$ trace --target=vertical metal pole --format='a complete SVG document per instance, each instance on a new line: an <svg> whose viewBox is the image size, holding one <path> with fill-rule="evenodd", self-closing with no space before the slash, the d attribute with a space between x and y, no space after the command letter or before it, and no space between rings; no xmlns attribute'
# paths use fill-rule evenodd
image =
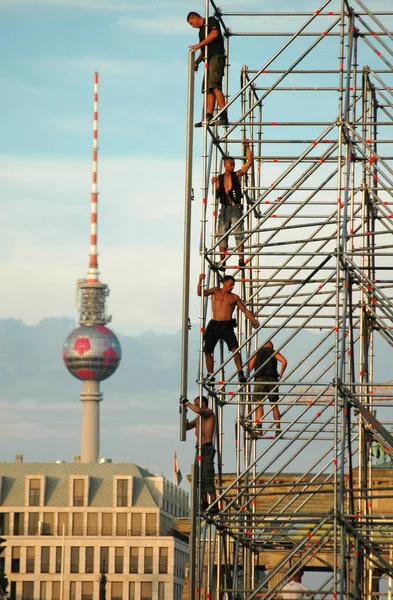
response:
<svg viewBox="0 0 393 600"><path fill-rule="evenodd" d="M187 119L186 156L185 199L184 230L183 273L183 293L182 316L182 347L181 370L181 388L180 392L181 400L187 397L188 379L188 354L189 332L189 299L190 277L190 264L191 220L192 184L193 129L194 97L194 53L190 52L188 64L188 96ZM182 400L180 403L180 441L186 441L186 410Z"/></svg>
<svg viewBox="0 0 393 600"><path fill-rule="evenodd" d="M190 600L195 600L196 596L195 594L196 588L196 552L197 542L196 538L197 522L197 500L196 496L197 488L197 476L194 462L191 466L191 496L190 519L190 532L189 545L190 563L189 586L190 586L189 595Z"/></svg>

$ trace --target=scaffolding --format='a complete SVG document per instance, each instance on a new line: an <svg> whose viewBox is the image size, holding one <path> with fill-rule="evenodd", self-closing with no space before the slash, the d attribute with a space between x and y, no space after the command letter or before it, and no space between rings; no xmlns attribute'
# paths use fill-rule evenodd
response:
<svg viewBox="0 0 393 600"><path fill-rule="evenodd" d="M393 454L392 419L390 415L393 332L393 238L389 238L393 230L393 6L383 0L326 0L320 7L308 0L288 10L244 12L223 11L213 0L206 0L205 15L219 19L226 44L226 93L229 126L218 126L219 112L198 131L202 145L202 177L200 205L200 244L199 251L206 287L219 286L223 268L236 279L238 295L260 321L256 330L240 311L237 317L237 334L248 383L239 383L231 354L222 345L215 348L214 389L206 380L202 336L211 311L206 297L200 300L199 396L209 395L216 417L218 516L200 511L198 468L193 468L189 599L274 599L293 573L304 569L313 599L391 599L393 570L393 480L389 462ZM222 260L217 228L219 207L210 179L221 173L225 156L234 156L238 169L246 159L241 140L249 139L254 151L254 165L242 179L245 249L240 254L233 235L236 225L229 232L232 243ZM194 55L189 55L182 359L180 402L180 438L186 438L186 411L183 401L188 393L190 298L190 257L199 250L191 246L193 185L194 145ZM281 416L278 432L272 404L265 402L262 422L256 419L258 402L248 364L259 348L271 339L277 352L292 358L275 392ZM235 85L234 65L230 64L232 43L242 46L252 65L240 67L240 85Z"/></svg>

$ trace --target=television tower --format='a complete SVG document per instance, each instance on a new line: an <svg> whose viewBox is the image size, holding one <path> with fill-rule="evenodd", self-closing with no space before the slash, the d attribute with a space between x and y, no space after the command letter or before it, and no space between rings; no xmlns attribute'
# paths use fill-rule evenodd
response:
<svg viewBox="0 0 393 600"><path fill-rule="evenodd" d="M106 313L106 299L109 294L109 287L99 281L97 239L98 202L97 181L98 134L98 72L94 76L93 158L91 209L90 250L89 266L87 279L79 280L77 284L79 320L79 326L71 332L64 343L63 352L63 360L66 367L73 376L84 382L80 396L83 407L82 412L81 463L90 463L98 461L99 453L99 404L104 395L100 392L100 382L108 378L116 371L121 359L121 347L118 338L106 325L111 319Z"/></svg>

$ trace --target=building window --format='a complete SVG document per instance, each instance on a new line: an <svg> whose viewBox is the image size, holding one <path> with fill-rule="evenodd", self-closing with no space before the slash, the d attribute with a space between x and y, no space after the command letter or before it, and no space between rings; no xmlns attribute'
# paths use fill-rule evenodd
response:
<svg viewBox="0 0 393 600"><path fill-rule="evenodd" d="M74 581L70 581L69 592L69 600L76 600L76 582Z"/></svg>
<svg viewBox="0 0 393 600"><path fill-rule="evenodd" d="M68 513L59 513L58 516L57 535L60 536L64 535L68 535L68 521L69 517Z"/></svg>
<svg viewBox="0 0 393 600"><path fill-rule="evenodd" d="M73 513L72 518L72 535L76 535L79 536L83 535L83 513Z"/></svg>
<svg viewBox="0 0 393 600"><path fill-rule="evenodd" d="M94 571L94 547L86 547L85 558L85 573L93 573Z"/></svg>
<svg viewBox="0 0 393 600"><path fill-rule="evenodd" d="M135 600L135 582L129 582L129 596L128 600Z"/></svg>
<svg viewBox="0 0 393 600"><path fill-rule="evenodd" d="M93 600L93 582L82 582L82 600Z"/></svg>
<svg viewBox="0 0 393 600"><path fill-rule="evenodd" d="M121 582L112 582L111 587L111 600L122 600L122 593L123 583Z"/></svg>
<svg viewBox="0 0 393 600"><path fill-rule="evenodd" d="M74 479L73 482L73 506L84 506L84 494L85 480L83 479Z"/></svg>
<svg viewBox="0 0 393 600"><path fill-rule="evenodd" d="M112 535L112 513L103 513L102 516L102 535Z"/></svg>
<svg viewBox="0 0 393 600"><path fill-rule="evenodd" d="M168 548L166 547L160 547L159 550L159 573L162 574L167 574L168 572Z"/></svg>
<svg viewBox="0 0 393 600"><path fill-rule="evenodd" d="M120 507L124 507L128 506L128 480L126 479L118 479L117 482L117 506Z"/></svg>
<svg viewBox="0 0 393 600"><path fill-rule="evenodd" d="M129 570L130 574L134 574L138 573L138 566L139 548L137 547L130 547L130 551Z"/></svg>
<svg viewBox="0 0 393 600"><path fill-rule="evenodd" d="M38 533L39 513L29 513L28 518L28 535L38 535Z"/></svg>
<svg viewBox="0 0 393 600"><path fill-rule="evenodd" d="M142 582L141 585L141 600L152 600L152 583L150 582Z"/></svg>
<svg viewBox="0 0 393 600"><path fill-rule="evenodd" d="M116 516L116 535L119 536L126 536L127 534L127 514L125 513L118 513Z"/></svg>
<svg viewBox="0 0 393 600"><path fill-rule="evenodd" d="M11 581L10 584L10 600L16 600L16 583L15 581Z"/></svg>
<svg viewBox="0 0 393 600"><path fill-rule="evenodd" d="M24 535L24 513L16 512L18 513L14 513L14 535Z"/></svg>
<svg viewBox="0 0 393 600"><path fill-rule="evenodd" d="M124 554L124 548L122 547L116 547L115 550L115 573L120 574L124 573L123 572Z"/></svg>
<svg viewBox="0 0 393 600"><path fill-rule="evenodd" d="M50 547L46 546L42 546L44 547L41 547L41 573L49 573L50 553Z"/></svg>
<svg viewBox="0 0 393 600"><path fill-rule="evenodd" d="M40 494L41 480L39 479L30 479L29 482L29 506L40 506Z"/></svg>
<svg viewBox="0 0 393 600"><path fill-rule="evenodd" d="M142 534L142 517L141 513L132 513L131 516L131 535L136 536L141 536Z"/></svg>
<svg viewBox="0 0 393 600"><path fill-rule="evenodd" d="M19 573L20 571L20 547L12 547L11 562L11 572L14 573Z"/></svg>
<svg viewBox="0 0 393 600"><path fill-rule="evenodd" d="M96 536L98 535L98 513L88 513L87 516L87 535L91 535Z"/></svg>
<svg viewBox="0 0 393 600"><path fill-rule="evenodd" d="M165 600L165 583L163 582L159 582L158 585L158 600Z"/></svg>
<svg viewBox="0 0 393 600"><path fill-rule="evenodd" d="M47 600L47 582L45 581L41 581L40 584L40 593L39 600Z"/></svg>
<svg viewBox="0 0 393 600"><path fill-rule="evenodd" d="M53 581L52 584L52 600L60 600L60 581Z"/></svg>
<svg viewBox="0 0 393 600"><path fill-rule="evenodd" d="M62 571L62 548L61 546L57 546L56 548L55 563L55 572L57 573L61 573Z"/></svg>
<svg viewBox="0 0 393 600"><path fill-rule="evenodd" d="M3 535L9 535L9 513L0 513L0 536ZM19 513L14 513L17 514L21 514ZM16 534L14 533L14 535L18 535Z"/></svg>
<svg viewBox="0 0 393 600"><path fill-rule="evenodd" d="M35 569L35 547L27 547L26 550L26 573L34 573Z"/></svg>
<svg viewBox="0 0 393 600"><path fill-rule="evenodd" d="M144 572L145 574L149 574L153 573L153 548L151 547L146 547L144 550Z"/></svg>
<svg viewBox="0 0 393 600"><path fill-rule="evenodd" d="M32 581L26 581L22 582L22 600L34 600L34 582Z"/></svg>
<svg viewBox="0 0 393 600"><path fill-rule="evenodd" d="M79 573L79 547L71 547L70 560L70 572L73 573Z"/></svg>
<svg viewBox="0 0 393 600"><path fill-rule="evenodd" d="M156 516L158 516L154 513L147 513L146 516L146 536L153 536L157 535L156 528Z"/></svg>
<svg viewBox="0 0 393 600"><path fill-rule="evenodd" d="M45 535L53 535L54 533L54 526L53 528L54 520L54 514L52 513L44 513L43 516L43 528L42 533Z"/></svg>
<svg viewBox="0 0 393 600"><path fill-rule="evenodd" d="M108 573L109 557L109 547L101 547L100 550L100 573Z"/></svg>

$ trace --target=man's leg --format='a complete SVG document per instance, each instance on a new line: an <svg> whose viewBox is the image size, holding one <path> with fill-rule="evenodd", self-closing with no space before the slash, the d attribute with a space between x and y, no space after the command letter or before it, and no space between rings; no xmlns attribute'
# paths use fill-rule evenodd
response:
<svg viewBox="0 0 393 600"><path fill-rule="evenodd" d="M233 349L230 351L234 353L234 361L238 371L238 376L239 382L244 383L246 382L246 378L244 374L242 364L241 355L239 351L237 351L237 347Z"/></svg>
<svg viewBox="0 0 393 600"><path fill-rule="evenodd" d="M226 257L227 248L223 246L220 246L219 249L220 253L220 257L221 261L224 261Z"/></svg>
<svg viewBox="0 0 393 600"><path fill-rule="evenodd" d="M264 409L262 400L261 399L258 401L258 405L255 414L255 418L258 423L259 420L259 422L263 420L264 414Z"/></svg>
<svg viewBox="0 0 393 600"><path fill-rule="evenodd" d="M214 373L213 372L214 368L214 364L213 355L210 353L205 352L205 357L206 367L208 374Z"/></svg>
<svg viewBox="0 0 393 600"><path fill-rule="evenodd" d="M273 410L273 415L274 417L277 430L278 431L280 431L280 413L277 405L275 404L274 403Z"/></svg>
<svg viewBox="0 0 393 600"><path fill-rule="evenodd" d="M207 93L207 115L213 115L214 110L216 101L216 96L214 92L214 90L209 90Z"/></svg>
<svg viewBox="0 0 393 600"><path fill-rule="evenodd" d="M224 109L226 107L226 103L225 98L221 89L215 89L217 88L213 89L214 96L217 101L218 107L219 105L220 110Z"/></svg>

